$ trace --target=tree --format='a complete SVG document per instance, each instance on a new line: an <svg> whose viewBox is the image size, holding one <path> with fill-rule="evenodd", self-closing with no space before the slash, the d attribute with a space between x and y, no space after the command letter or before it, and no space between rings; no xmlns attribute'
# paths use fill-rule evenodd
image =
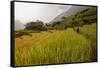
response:
<svg viewBox="0 0 100 68"><path fill-rule="evenodd" d="M38 30L42 30L44 26L43 22L38 20L35 22L31 22L27 23L25 29L29 29Z"/></svg>

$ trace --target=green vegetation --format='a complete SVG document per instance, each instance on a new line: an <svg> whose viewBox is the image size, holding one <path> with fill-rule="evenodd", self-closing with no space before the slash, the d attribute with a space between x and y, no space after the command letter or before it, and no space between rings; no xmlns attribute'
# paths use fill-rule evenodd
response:
<svg viewBox="0 0 100 68"><path fill-rule="evenodd" d="M35 44L35 41L33 45L29 45L27 44L22 47L21 46L17 47L16 46L15 53L16 51L15 58L15 62L16 60L15 64L18 66L23 65L32 65L47 64L51 64L64 63L68 63L81 62L92 61L91 59L91 55L92 51L90 43L91 41L87 39L83 36L73 31L73 29L69 29L62 31L58 31L53 34L55 35L53 35L49 33L47 34L50 34L49 37L47 37L45 41L41 38L38 38L42 40L41 41L37 41L37 44ZM43 34L39 35L41 37L42 35ZM25 42L27 41L23 41L21 42ZM44 42L46 43L43 43ZM18 46L18 43L17 44Z"/></svg>
<svg viewBox="0 0 100 68"><path fill-rule="evenodd" d="M92 50L91 59L95 61L97 60L97 46L95 45L97 45L96 41L97 43L96 30L96 23L94 23L90 25L84 25L84 26L80 28L80 34L81 34L91 41L91 46Z"/></svg>
<svg viewBox="0 0 100 68"><path fill-rule="evenodd" d="M96 7L90 7L92 8L88 8L82 11L77 13L74 15L67 18L63 21L66 25L71 27L73 22L74 26L82 26L88 24L96 23L97 21L97 17L96 19L97 15L97 14L96 10L97 11Z"/></svg>
<svg viewBox="0 0 100 68"><path fill-rule="evenodd" d="M74 15L67 18L65 17L63 17L64 20L60 22L56 22L52 24L48 25L48 23L45 28L43 25L43 23L39 23L40 22L39 20L37 24L31 22L28 24L26 29L22 30L15 31L15 36L18 38L15 38L15 66L32 65L52 64L67 63L85 62L92 62L97 61L97 54L96 49L97 51L96 40L97 42L96 33L96 8L94 7L90 8L89 8L77 13ZM78 27L78 31L77 33L77 29L73 29L77 27ZM31 29L30 27L31 25ZM37 29L34 29L35 28ZM45 29L47 30L44 30Z"/></svg>
<svg viewBox="0 0 100 68"><path fill-rule="evenodd" d="M31 36L30 32L31 33L34 33L39 32L41 31L31 30L23 29L25 30L19 30L15 31L15 36L16 38L20 37L24 35L28 35Z"/></svg>

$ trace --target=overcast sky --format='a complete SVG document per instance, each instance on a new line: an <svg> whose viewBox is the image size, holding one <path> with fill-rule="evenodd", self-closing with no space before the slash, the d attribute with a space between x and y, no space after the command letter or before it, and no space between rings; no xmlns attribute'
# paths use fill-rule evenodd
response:
<svg viewBox="0 0 100 68"><path fill-rule="evenodd" d="M61 5L47 4L33 3L27 3L19 2L15 2L15 20L19 20L20 21L24 24L26 24L28 22L33 21L40 20L46 23L50 22L52 20L57 16L62 13L67 11L71 6L72 5Z"/></svg>

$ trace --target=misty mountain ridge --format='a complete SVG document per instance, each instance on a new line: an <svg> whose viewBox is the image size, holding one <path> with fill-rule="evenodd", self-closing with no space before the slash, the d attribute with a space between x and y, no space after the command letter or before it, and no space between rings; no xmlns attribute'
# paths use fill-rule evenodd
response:
<svg viewBox="0 0 100 68"><path fill-rule="evenodd" d="M15 23L15 30L18 30L26 28L25 27L25 25L18 20L16 20Z"/></svg>
<svg viewBox="0 0 100 68"><path fill-rule="evenodd" d="M72 6L69 8L70 9L66 11L55 17L50 23L61 21L62 21L62 17L66 17L66 18L77 13L78 12L83 10L90 7L85 6Z"/></svg>

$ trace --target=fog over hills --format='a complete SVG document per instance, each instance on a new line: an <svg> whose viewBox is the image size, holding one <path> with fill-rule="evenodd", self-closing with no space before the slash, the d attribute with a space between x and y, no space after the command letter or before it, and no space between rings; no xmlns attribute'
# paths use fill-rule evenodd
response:
<svg viewBox="0 0 100 68"><path fill-rule="evenodd" d="M61 21L62 19L62 17L67 17L73 15L78 12L87 8L90 8L86 6L72 6L68 9L70 10L67 10L64 12L55 17L50 23L57 22L57 21Z"/></svg>
<svg viewBox="0 0 100 68"><path fill-rule="evenodd" d="M23 23L22 23L18 20L16 20L15 23L15 30L18 30L26 28L25 27Z"/></svg>

